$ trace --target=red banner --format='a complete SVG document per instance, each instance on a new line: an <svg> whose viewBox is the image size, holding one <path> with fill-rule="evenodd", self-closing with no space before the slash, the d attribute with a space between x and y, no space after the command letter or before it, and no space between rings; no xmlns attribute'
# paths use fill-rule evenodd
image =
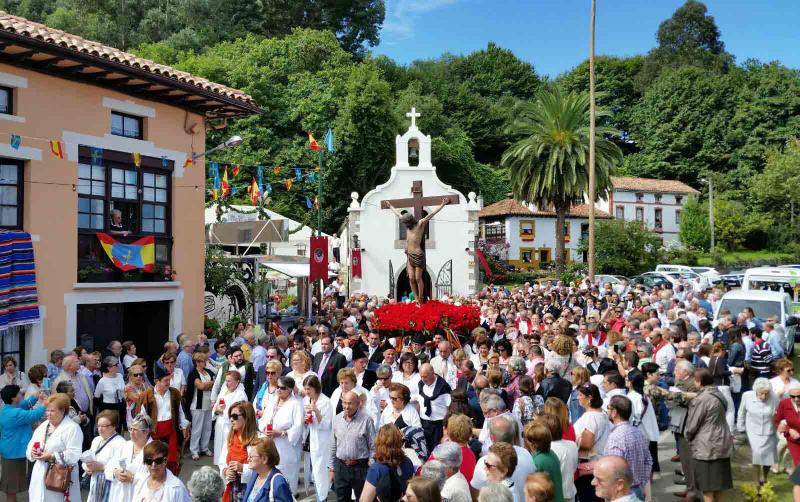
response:
<svg viewBox="0 0 800 502"><path fill-rule="evenodd" d="M351 262L352 278L362 278L361 249L353 249L352 252Z"/></svg>
<svg viewBox="0 0 800 502"><path fill-rule="evenodd" d="M487 260L485 256L482 251L476 249L475 254L478 258L481 266L483 269L487 277L487 279L491 279L493 275L490 268Z"/></svg>
<svg viewBox="0 0 800 502"><path fill-rule="evenodd" d="M310 268L309 281L313 282L319 279L326 280L328 279L328 244L327 237L321 236L323 237L310 237Z"/></svg>

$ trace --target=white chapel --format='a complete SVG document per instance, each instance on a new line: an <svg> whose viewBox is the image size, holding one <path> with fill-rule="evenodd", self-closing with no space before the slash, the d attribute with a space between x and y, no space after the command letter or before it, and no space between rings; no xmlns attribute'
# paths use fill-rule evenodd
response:
<svg viewBox="0 0 800 502"><path fill-rule="evenodd" d="M416 126L416 118L421 115L414 108L405 115L412 120L409 129L401 136L396 136L396 161L387 182L374 188L359 200L359 193L353 192L348 216L341 229L342 255L351 294L359 292L382 297L391 296L400 300L411 291L406 271L405 228L392 211L388 209L384 201L389 201L401 212L412 212L418 218L437 208L445 196L451 201L429 223L425 241L426 257L425 289L427 297L433 299L449 296L470 294L476 290L478 277L474 253L479 224L478 215L480 208L474 192L470 192L467 199L457 190L443 183L436 175L436 169L431 162L431 137L423 134ZM352 254L354 247L361 250L362 277L353 277Z"/></svg>

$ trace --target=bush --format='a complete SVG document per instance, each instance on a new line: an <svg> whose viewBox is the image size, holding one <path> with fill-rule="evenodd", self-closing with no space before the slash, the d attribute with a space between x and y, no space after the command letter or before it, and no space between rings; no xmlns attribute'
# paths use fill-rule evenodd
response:
<svg viewBox="0 0 800 502"><path fill-rule="evenodd" d="M597 272L605 274L619 274L629 276L633 276L645 271L653 270L656 264L660 262L663 254L661 239L656 233L646 228L638 221L611 220L602 220L596 223L596 256ZM579 253L588 251L588 239L582 239L578 249Z"/></svg>
<svg viewBox="0 0 800 502"><path fill-rule="evenodd" d="M588 273L587 264L579 262L569 263L564 272L561 273L560 280L564 285L575 285Z"/></svg>
<svg viewBox="0 0 800 502"><path fill-rule="evenodd" d="M778 497L774 490L772 483L768 481L764 485L759 488L755 483L744 483L740 489L744 497L746 502L778 502Z"/></svg>
<svg viewBox="0 0 800 502"><path fill-rule="evenodd" d="M700 253L696 250L680 247L673 247L671 248L667 248L664 252L664 262L697 267Z"/></svg>

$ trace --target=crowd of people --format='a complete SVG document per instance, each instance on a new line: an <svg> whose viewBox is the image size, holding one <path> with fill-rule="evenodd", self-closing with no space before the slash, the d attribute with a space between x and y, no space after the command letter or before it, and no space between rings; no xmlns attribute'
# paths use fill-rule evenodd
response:
<svg viewBox="0 0 800 502"><path fill-rule="evenodd" d="M675 449L676 482L686 487L678 496L684 500L719 501L733 486L731 456L744 437L751 450L754 482L763 485L770 475L786 475L800 486L800 385L785 351L787 332L777 319L759 319L749 306L740 312L715 311L721 290L693 291L690 283L670 289L627 284L593 284L587 279L578 284L528 284L512 289L490 286L473 295L442 300L480 308L480 326L462 335L439 330L400 339L377 330L374 311L389 300L359 294L342 300L333 288L313 320L299 319L288 327L270 318L262 326L240 323L231 339L210 341L203 335L184 334L165 345L163 355L153 362L140 359L132 341L114 341L102 352L54 350L49 361L19 372L15 359L6 356L0 376L0 424L1 490L11 502L22 491L35 501L81 500L82 486L90 501L289 501L312 495L318 500L405 501L579 502L653 500L653 474L671 475L674 466L659 465L658 448L666 442ZM196 469L186 486L178 477L189 456L195 461L209 455L215 468Z"/></svg>

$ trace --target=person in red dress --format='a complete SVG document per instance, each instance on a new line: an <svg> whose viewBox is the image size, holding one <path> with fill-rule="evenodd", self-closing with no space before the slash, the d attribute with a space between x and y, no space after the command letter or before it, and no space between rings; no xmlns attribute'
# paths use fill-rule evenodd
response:
<svg viewBox="0 0 800 502"><path fill-rule="evenodd" d="M787 442L789 450L795 466L800 465L800 384L793 382L788 387L789 397L780 401L773 419L779 433L783 434Z"/></svg>

